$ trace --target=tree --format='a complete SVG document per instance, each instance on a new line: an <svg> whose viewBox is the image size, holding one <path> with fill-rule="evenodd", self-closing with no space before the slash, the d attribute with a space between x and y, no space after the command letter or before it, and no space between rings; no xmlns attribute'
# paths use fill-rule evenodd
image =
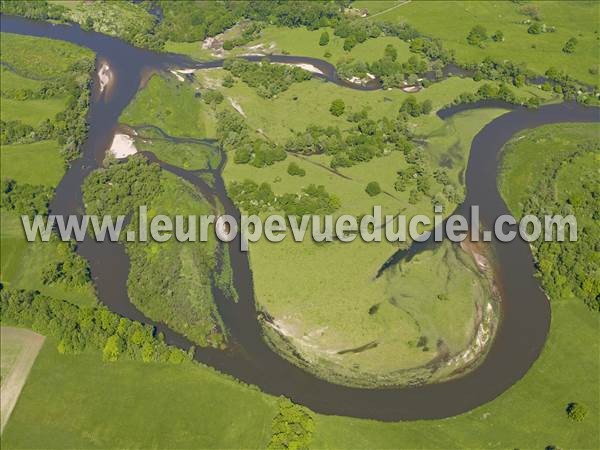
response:
<svg viewBox="0 0 600 450"><path fill-rule="evenodd" d="M384 58L388 58L392 61L396 61L398 53L396 48L391 44L386 45L386 46L384 50Z"/></svg>
<svg viewBox="0 0 600 450"><path fill-rule="evenodd" d="M331 115L332 114L337 117L341 116L344 112L345 110L345 104L343 100L341 99L337 99L332 102L329 111L330 109Z"/></svg>
<svg viewBox="0 0 600 450"><path fill-rule="evenodd" d="M471 45L479 45L488 39L487 30L481 25L477 25L472 28L467 37L467 42Z"/></svg>
<svg viewBox="0 0 600 450"><path fill-rule="evenodd" d="M224 78L222 83L223 87L228 88L232 87L233 86L235 82L233 76L232 78L231 74L227 74Z"/></svg>
<svg viewBox="0 0 600 450"><path fill-rule="evenodd" d="M378 182L374 181L367 183L367 185L365 191L368 195L372 197L376 196L381 193L381 188Z"/></svg>
<svg viewBox="0 0 600 450"><path fill-rule="evenodd" d="M544 32L544 25L539 22L535 22L529 26L528 30L527 30L529 34L540 34Z"/></svg>
<svg viewBox="0 0 600 450"><path fill-rule="evenodd" d="M492 39L496 42L503 42L504 40L504 36L502 31L501 30L497 30L492 36Z"/></svg>
<svg viewBox="0 0 600 450"><path fill-rule="evenodd" d="M420 106L417 101L416 97L411 95L404 101L400 109L400 112L405 112L414 117L420 116L422 110Z"/></svg>
<svg viewBox="0 0 600 450"><path fill-rule="evenodd" d="M319 40L319 44L320 46L324 46L328 44L330 39L329 34L327 31L324 31L321 35Z"/></svg>
<svg viewBox="0 0 600 450"><path fill-rule="evenodd" d="M288 174L292 176L298 176L302 177L305 176L306 172L303 168L300 167L297 163L293 162L291 162L288 167L287 170Z"/></svg>
<svg viewBox="0 0 600 450"><path fill-rule="evenodd" d="M421 104L421 113L424 114L428 114L431 112L432 108L432 101L428 99Z"/></svg>
<svg viewBox="0 0 600 450"><path fill-rule="evenodd" d="M574 402L568 404L566 410L567 414L570 419L575 421L580 422L584 420L587 414L587 409L584 405Z"/></svg>
<svg viewBox="0 0 600 450"><path fill-rule="evenodd" d="M344 40L343 49L347 52L351 51L356 45L357 43L356 39L354 36L350 36Z"/></svg>
<svg viewBox="0 0 600 450"><path fill-rule="evenodd" d="M103 350L103 360L106 361L112 362L116 361L123 350L123 344L122 340L117 334L110 336L107 340Z"/></svg>
<svg viewBox="0 0 600 450"><path fill-rule="evenodd" d="M572 37L565 44L561 50L565 53L573 53L578 42L576 38Z"/></svg>

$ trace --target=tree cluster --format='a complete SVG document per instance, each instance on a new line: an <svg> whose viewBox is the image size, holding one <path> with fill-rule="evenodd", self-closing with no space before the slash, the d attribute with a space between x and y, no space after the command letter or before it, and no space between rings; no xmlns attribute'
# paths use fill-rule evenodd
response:
<svg viewBox="0 0 600 450"><path fill-rule="evenodd" d="M28 215L31 217L37 215L43 215L47 214L50 201L54 193L53 189L42 185L32 185L24 183L18 183L14 180L5 178L1 182L1 201L0 206L7 211L13 211L20 215Z"/></svg>
<svg viewBox="0 0 600 450"><path fill-rule="evenodd" d="M231 59L225 61L223 68L228 71L235 77L240 78L243 82L256 89L258 95L265 98L273 98L278 94L286 90L293 84L311 79L312 75L309 72L299 68L278 64L270 64L268 60L257 63L250 62L242 59Z"/></svg>
<svg viewBox="0 0 600 450"><path fill-rule="evenodd" d="M309 449L315 428L314 419L310 411L306 408L295 404L286 398L282 397L278 401L279 410L277 415L273 418L272 425L272 436L267 448L270 450L289 449Z"/></svg>
<svg viewBox="0 0 600 450"><path fill-rule="evenodd" d="M0 294L0 316L2 323L25 327L47 336L52 336L58 340L59 353L76 354L88 349L102 350L104 361L114 361L118 359L129 359L147 362L156 361L178 363L191 359L193 355L193 348L188 353L165 344L161 335L156 336L153 328L119 316L103 307L80 307L69 302L48 297L36 292L32 292L2 288Z"/></svg>
<svg viewBox="0 0 600 450"><path fill-rule="evenodd" d="M228 192L233 201L242 209L250 214L257 214L268 211L283 211L287 216L318 215L331 214L340 207L340 201L336 196L328 193L324 186L311 184L307 187L302 189L300 193L287 193L275 196L270 185L265 182L258 184L251 180L247 179L242 182L232 182L228 187Z"/></svg>
<svg viewBox="0 0 600 450"><path fill-rule="evenodd" d="M394 151L402 150L406 147L411 145L409 141L410 135L408 130L406 114L400 113L396 119L383 118L376 121L368 118L366 111L348 114L348 120L354 123L354 127L343 135L338 127L325 127L310 125L303 131L298 132L286 142L285 147L286 151L307 155L316 154L326 154L332 156L330 164L332 168L348 167Z"/></svg>

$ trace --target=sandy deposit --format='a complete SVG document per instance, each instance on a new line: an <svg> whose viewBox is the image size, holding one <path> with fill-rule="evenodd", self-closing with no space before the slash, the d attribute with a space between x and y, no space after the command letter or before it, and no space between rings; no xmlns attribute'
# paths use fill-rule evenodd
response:
<svg viewBox="0 0 600 450"><path fill-rule="evenodd" d="M295 64L287 63L279 63L284 65L298 67L309 72L322 75L325 73L323 72L315 66L311 64L305 63L299 63Z"/></svg>
<svg viewBox="0 0 600 450"><path fill-rule="evenodd" d="M114 136L109 152L117 159L127 158L127 157L137 153L138 151L134 143L134 139L130 136L126 134L116 133Z"/></svg>

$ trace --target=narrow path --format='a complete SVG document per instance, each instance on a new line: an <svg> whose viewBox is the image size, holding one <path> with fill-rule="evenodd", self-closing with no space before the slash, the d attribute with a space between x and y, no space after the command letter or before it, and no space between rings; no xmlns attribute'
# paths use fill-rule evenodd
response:
<svg viewBox="0 0 600 450"><path fill-rule="evenodd" d="M364 18L372 18L386 13L399 7L407 4L411 2L411 0L407 0L394 6L375 14L371 16L367 16Z"/></svg>
<svg viewBox="0 0 600 450"><path fill-rule="evenodd" d="M3 382L0 391L0 414L1 418L0 427L0 433L3 432L5 426L9 419L18 399L33 364L43 344L45 337L29 330L19 328L7 327L0 328L2 346L7 345L9 340L21 342L22 348L11 371Z"/></svg>

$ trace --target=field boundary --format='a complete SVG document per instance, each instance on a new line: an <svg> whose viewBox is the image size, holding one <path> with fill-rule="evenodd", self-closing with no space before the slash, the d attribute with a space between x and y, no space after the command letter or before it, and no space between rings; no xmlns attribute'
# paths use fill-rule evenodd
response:
<svg viewBox="0 0 600 450"><path fill-rule="evenodd" d="M45 337L29 330L19 328L7 327L0 327L0 332L3 338L8 335L19 339L23 342L23 347L9 375L7 376L0 389L0 433L2 433L7 422L15 406L33 364L44 342Z"/></svg>

